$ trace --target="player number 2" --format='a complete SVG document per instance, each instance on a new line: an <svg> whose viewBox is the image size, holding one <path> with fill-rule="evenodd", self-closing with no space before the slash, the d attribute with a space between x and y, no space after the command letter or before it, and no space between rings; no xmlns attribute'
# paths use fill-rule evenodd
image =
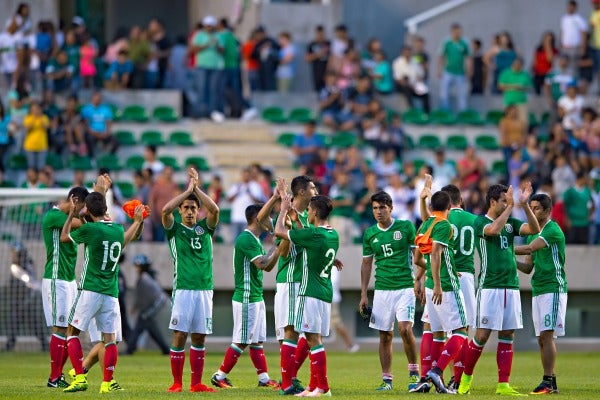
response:
<svg viewBox="0 0 600 400"><path fill-rule="evenodd" d="M393 255L393 250L390 243L386 243L388 244L382 244L381 246L383 254L385 257L389 257Z"/></svg>
<svg viewBox="0 0 600 400"><path fill-rule="evenodd" d="M109 241L103 241L102 243L104 247L103 261L102 265L101 270L105 270L109 257L113 265L111 271L114 271L117 265L121 252L121 243L117 242L113 242L109 247Z"/></svg>
<svg viewBox="0 0 600 400"><path fill-rule="evenodd" d="M198 237L194 238L190 238L190 244L193 249L197 249L198 250L202 248L200 240L200 238L196 238Z"/></svg>
<svg viewBox="0 0 600 400"><path fill-rule="evenodd" d="M335 250L331 248L330 247L325 254L326 257L330 259L326 265L323 269L320 274L320 277L327 279L329 278L331 271L332 266L335 260Z"/></svg>

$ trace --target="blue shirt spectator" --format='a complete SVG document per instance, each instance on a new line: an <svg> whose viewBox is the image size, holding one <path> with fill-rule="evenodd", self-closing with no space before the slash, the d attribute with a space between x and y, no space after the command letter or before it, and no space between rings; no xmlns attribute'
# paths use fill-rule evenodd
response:
<svg viewBox="0 0 600 400"><path fill-rule="evenodd" d="M107 121L111 121L113 117L111 108L104 104L88 104L83 107L81 112L82 118L88 122L90 129L96 132L102 132L106 131Z"/></svg>
<svg viewBox="0 0 600 400"><path fill-rule="evenodd" d="M124 74L132 74L134 67L132 61L128 60L121 64L118 60L114 60L110 65L105 74L105 79L111 79L114 73L116 73L119 80L121 79Z"/></svg>
<svg viewBox="0 0 600 400"><path fill-rule="evenodd" d="M323 139L319 136L315 135L316 122L311 121L306 124L304 133L296 136L293 146L294 153L297 157L297 164L306 166L310 165L318 154L320 148L324 147Z"/></svg>

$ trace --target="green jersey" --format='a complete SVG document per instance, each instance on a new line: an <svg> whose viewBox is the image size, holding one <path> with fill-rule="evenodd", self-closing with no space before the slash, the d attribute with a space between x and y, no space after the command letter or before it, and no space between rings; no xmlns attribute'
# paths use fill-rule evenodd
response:
<svg viewBox="0 0 600 400"><path fill-rule="evenodd" d="M403 220L392 220L392 224L386 229L382 229L377 223L366 230L363 236L363 257L373 257L375 264L375 290L396 290L414 287L414 277L412 265L412 248L414 244L416 233L415 227L411 222Z"/></svg>
<svg viewBox="0 0 600 400"><path fill-rule="evenodd" d="M278 269L276 277L276 283L285 283L302 282L302 269L304 265L304 260L303 256L304 250L301 245L295 243L291 243L289 253L286 257L280 256L278 263ZM310 225L308 221L308 212L307 210L298 213L299 220L303 227L309 227ZM296 224L292 224L291 230L298 229Z"/></svg>
<svg viewBox="0 0 600 400"><path fill-rule="evenodd" d="M77 256L77 245L72 242L60 242L60 235L64 224L68 216L57 207L54 207L45 214L42 224L42 230L46 253L46 261L43 279L57 279L71 282L75 280L75 271Z"/></svg>
<svg viewBox="0 0 600 400"><path fill-rule="evenodd" d="M330 303L332 302L333 292L330 274L334 263L339 245L339 237L337 232L329 226L321 226L317 227L311 227L289 231L289 238L292 243L301 245L304 249L303 257L305 261L304 264L302 278L299 291L299 296L303 296L312 297Z"/></svg>
<svg viewBox="0 0 600 400"><path fill-rule="evenodd" d="M266 253L259 239L249 230L245 230L238 237L235 242L233 256L234 277L235 287L233 297L233 301L244 303L251 303L263 301L263 271L258 269L252 262Z"/></svg>
<svg viewBox="0 0 600 400"><path fill-rule="evenodd" d="M474 264L475 235L474 230L474 224L477 216L466 211L460 208L451 208L448 218L453 230L453 238L455 242L454 255L454 261L457 272L475 273Z"/></svg>
<svg viewBox="0 0 600 400"><path fill-rule="evenodd" d="M514 218L510 217L498 236L484 236L484 228L494 222L491 218L486 215L477 217L475 224L475 234L479 239L477 245L478 252L481 260L481 265L479 277L479 288L502 288L519 289L519 282L517 272L516 260L514 252L514 236L520 236L520 229L524 223Z"/></svg>
<svg viewBox="0 0 600 400"><path fill-rule="evenodd" d="M173 289L200 290L213 290L213 271L212 273L213 259L212 236L215 230L208 227L204 218L194 226L190 228L179 222L174 222L170 229L165 228L166 235L174 265L174 274Z"/></svg>
<svg viewBox="0 0 600 400"><path fill-rule="evenodd" d="M534 273L531 280L533 296L549 293L567 293L567 285L566 276L564 268L565 264L565 236L559 226L555 221L549 220L542 228L540 233L528 237L527 243L529 244L539 237L546 243L546 247L532 253L534 268Z"/></svg>
<svg viewBox="0 0 600 400"><path fill-rule="evenodd" d="M124 229L122 225L108 221L100 221L85 224L76 230L71 232L69 236L74 243L79 244L84 243L84 263L78 287L81 290L85 290L108 295L114 297L118 297L119 292L118 283L118 263L124 244Z"/></svg>
<svg viewBox="0 0 600 400"><path fill-rule="evenodd" d="M446 292L451 291L458 291L460 288L457 272L454 266L454 249L455 243L453 237L453 230L449 220L440 220L433 228L429 236L433 242L443 245L443 248L440 265L440 278L442 291ZM424 254L427 268L425 286L430 289L434 288L431 266L431 254ZM417 236L423 235L435 220L435 216L431 216L430 218L423 222L418 232Z"/></svg>

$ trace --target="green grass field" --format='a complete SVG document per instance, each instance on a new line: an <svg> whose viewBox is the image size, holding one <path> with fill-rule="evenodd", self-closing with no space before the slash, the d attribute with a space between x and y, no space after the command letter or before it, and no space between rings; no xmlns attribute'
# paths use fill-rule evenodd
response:
<svg viewBox="0 0 600 400"><path fill-rule="evenodd" d="M189 398L199 396L221 398L250 399L278 398L277 392L256 387L256 376L248 356L244 355L230 375L236 389L222 390L217 393L190 393L168 394L164 392L171 383L169 357L144 352L131 356L120 356L115 377L126 390L108 395L124 399ZM378 393L373 390L380 382L379 364L377 354L373 352L360 352L355 354L339 353L328 353L328 372L333 395L345 399L364 399L395 398L399 395L415 397L435 395L411 394L406 393L407 372L404 354L395 353L395 387L393 391ZM97 397L101 379L100 367L94 366L88 377L90 388L85 392L70 394L45 387L49 367L46 353L1 353L0 358L0 399L34 399L87 398ZM558 384L561 391L559 399L600 399L600 380L597 373L600 369L600 353L565 353L559 355L557 370ZM533 352L515 352L511 384L526 393L539 383L542 374L538 354ZM484 354L475 371L473 391L471 397L486 399L498 398L494 393L497 376L495 353L488 352ZM222 359L222 352L207 354L204 376L204 382L209 383L210 376L218 367ZM268 358L272 378L278 379L278 354L268 353ZM189 387L189 362L184 372L184 388ZM308 372L306 363L300 373L300 378L306 381ZM447 370L447 380L451 372Z"/></svg>

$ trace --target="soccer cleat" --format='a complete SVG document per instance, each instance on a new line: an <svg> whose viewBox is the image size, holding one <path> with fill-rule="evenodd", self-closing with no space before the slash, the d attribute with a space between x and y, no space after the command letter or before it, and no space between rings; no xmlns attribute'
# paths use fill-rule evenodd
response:
<svg viewBox="0 0 600 400"><path fill-rule="evenodd" d="M392 380L387 379L383 379L382 383L374 390L379 391L388 391L393 389L393 387Z"/></svg>
<svg viewBox="0 0 600 400"><path fill-rule="evenodd" d="M218 379L216 372L211 378L211 383L216 387L225 389L234 388L234 387L230 380L226 377L222 379Z"/></svg>
<svg viewBox="0 0 600 400"><path fill-rule="evenodd" d="M270 381L264 382L259 381L258 383L258 387L264 387L273 388L271 389L276 390L280 389L280 386L278 382L276 381L271 379Z"/></svg>
<svg viewBox="0 0 600 400"><path fill-rule="evenodd" d="M319 389L318 388L311 392L307 395L304 397L332 397L331 390L326 391L328 392L323 392Z"/></svg>
<svg viewBox="0 0 600 400"><path fill-rule="evenodd" d="M411 392L412 389L416 388L419 383L420 379L418 375L414 374L410 374L412 375L409 375L408 391Z"/></svg>
<svg viewBox="0 0 600 400"><path fill-rule="evenodd" d="M414 388L409 390L410 393L427 393L431 390L431 386L427 378L423 377L418 381L418 382Z"/></svg>
<svg viewBox="0 0 600 400"><path fill-rule="evenodd" d="M47 387L54 388L66 388L70 385L69 384L65 379L65 378L64 374L61 374L60 377L53 381L49 379L48 378Z"/></svg>
<svg viewBox="0 0 600 400"><path fill-rule="evenodd" d="M69 378L70 376L71 381L75 380L76 377L76 373L74 368L73 368L68 371ZM84 370L84 374L87 379L88 370L87 372L85 369L85 367Z"/></svg>
<svg viewBox="0 0 600 400"><path fill-rule="evenodd" d="M454 376L452 376L447 386L445 387L449 390L456 392L458 391L458 389L460 382L455 381Z"/></svg>
<svg viewBox="0 0 600 400"><path fill-rule="evenodd" d="M83 391L87 390L88 386L87 378L86 378L85 374L80 374L75 376L75 378L67 388L63 389L63 392L72 392Z"/></svg>
<svg viewBox="0 0 600 400"><path fill-rule="evenodd" d="M296 378L292 378L292 384L295 389L299 392L301 392L305 390L304 386L302 385L300 380Z"/></svg>
<svg viewBox="0 0 600 400"><path fill-rule="evenodd" d="M526 396L528 395L520 393L514 389L507 383L498 383L497 387L496 392L497 395L518 396Z"/></svg>
<svg viewBox="0 0 600 400"><path fill-rule="evenodd" d="M173 385L167 389L167 392L171 393L182 392L182 384L178 383L173 383Z"/></svg>
<svg viewBox="0 0 600 400"><path fill-rule="evenodd" d="M284 389L280 388L278 393L280 394L278 395L295 395L300 393L304 391L302 390L301 390L292 385L286 389Z"/></svg>
<svg viewBox="0 0 600 400"><path fill-rule="evenodd" d="M216 390L201 383L195 385L190 387L190 392L216 392Z"/></svg>
<svg viewBox="0 0 600 400"><path fill-rule="evenodd" d="M471 390L471 386L473 377L471 374L471 376L464 374L463 373L457 392L459 394L469 394Z"/></svg>
<svg viewBox="0 0 600 400"><path fill-rule="evenodd" d="M427 373L427 376L436 388L439 394L440 393L445 393L443 394L449 393L444 384L442 376L437 372L436 371L437 368L434 368Z"/></svg>
<svg viewBox="0 0 600 400"><path fill-rule="evenodd" d="M101 384L100 388L99 393L109 393L111 392L124 390L114 379L109 382L103 381Z"/></svg>

